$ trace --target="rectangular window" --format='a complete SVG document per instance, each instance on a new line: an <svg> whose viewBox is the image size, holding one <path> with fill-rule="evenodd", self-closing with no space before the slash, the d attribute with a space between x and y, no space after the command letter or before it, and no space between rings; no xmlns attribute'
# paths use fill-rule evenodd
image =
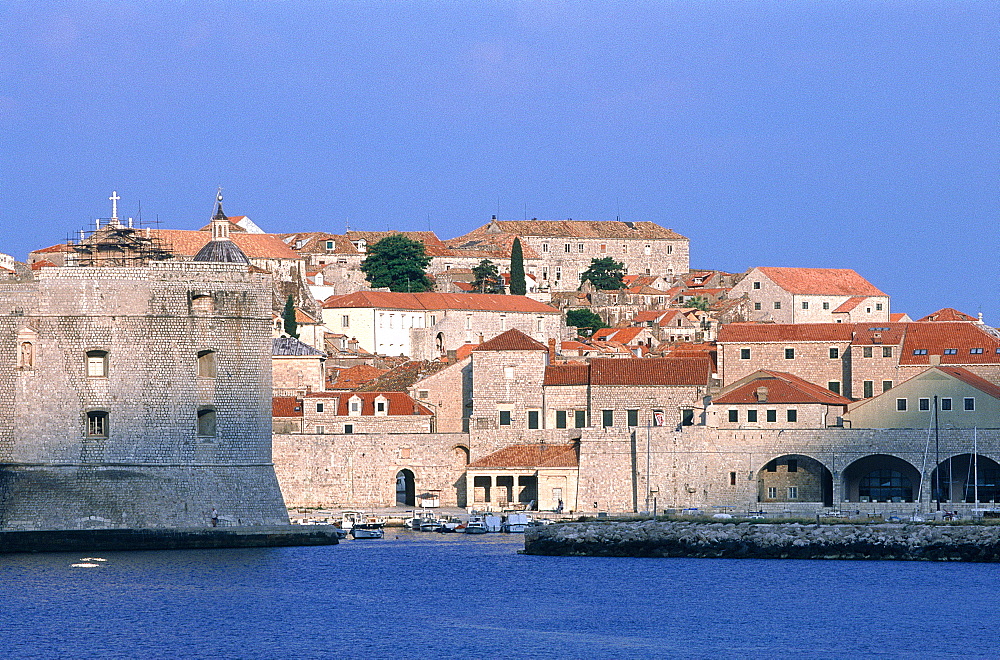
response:
<svg viewBox="0 0 1000 660"><path fill-rule="evenodd" d="M754 305L754 309L755 311L759 311L763 308L762 307L760 302L755 302Z"/></svg>
<svg viewBox="0 0 1000 660"><path fill-rule="evenodd" d="M753 290L757 290L761 289L761 282L759 281L754 281L752 285Z"/></svg>
<svg viewBox="0 0 1000 660"><path fill-rule="evenodd" d="M571 244L567 243L568 244L564 244L564 252L566 253L570 253L571 251Z"/></svg>
<svg viewBox="0 0 1000 660"><path fill-rule="evenodd" d="M353 434L354 432L354 425L352 424L345 424L343 428L343 433L346 434Z"/></svg>
<svg viewBox="0 0 1000 660"><path fill-rule="evenodd" d="M561 278L561 266L556 266L555 269L555 280L559 281Z"/></svg>
<svg viewBox="0 0 1000 660"><path fill-rule="evenodd" d="M728 412L728 421L732 423L738 422L738 409L730 409Z"/></svg>
<svg viewBox="0 0 1000 660"><path fill-rule="evenodd" d="M350 320L349 315L342 315L341 324L342 328L349 328L350 326Z"/></svg>
<svg viewBox="0 0 1000 660"><path fill-rule="evenodd" d="M927 349L914 349L913 351L913 355L927 355L928 353Z"/></svg>
<svg viewBox="0 0 1000 660"><path fill-rule="evenodd" d="M108 352L101 350L95 350L86 352L87 377L107 377L108 371Z"/></svg>
<svg viewBox="0 0 1000 660"><path fill-rule="evenodd" d="M864 346L862 350L863 350L862 357L869 358L873 357L873 346Z"/></svg>
<svg viewBox="0 0 1000 660"><path fill-rule="evenodd" d="M772 423L776 422L777 416L777 411L774 409L767 409L765 417L767 422Z"/></svg>
<svg viewBox="0 0 1000 660"><path fill-rule="evenodd" d="M320 413L324 412L324 403L320 402L321 403L316 403L316 413Z"/></svg>
<svg viewBox="0 0 1000 660"><path fill-rule="evenodd" d="M882 381L882 392L886 392L892 389L893 385L893 381L891 380L886 380Z"/></svg>
<svg viewBox="0 0 1000 660"><path fill-rule="evenodd" d="M787 471L790 473L797 472L797 459L789 459L787 462Z"/></svg>
<svg viewBox="0 0 1000 660"><path fill-rule="evenodd" d="M383 401L377 401L375 404L375 410L380 413L386 411L386 403Z"/></svg>
<svg viewBox="0 0 1000 660"><path fill-rule="evenodd" d="M747 360L751 359L751 348L740 348L740 360Z"/></svg>
<svg viewBox="0 0 1000 660"><path fill-rule="evenodd" d="M964 397L964 411L975 411L975 397Z"/></svg>
<svg viewBox="0 0 1000 660"><path fill-rule="evenodd" d="M896 411L907 411L907 399L903 398L897 398L896 401Z"/></svg>
<svg viewBox="0 0 1000 660"><path fill-rule="evenodd" d="M787 409L786 412L786 418L788 422L797 422L797 409Z"/></svg>
<svg viewBox="0 0 1000 660"><path fill-rule="evenodd" d="M780 310L781 308L781 302L779 301L775 301L773 304L773 308L776 310Z"/></svg>
<svg viewBox="0 0 1000 660"><path fill-rule="evenodd" d="M622 244L622 252L623 254L627 254L628 250L628 245L626 244Z"/></svg>
<svg viewBox="0 0 1000 660"><path fill-rule="evenodd" d="M549 251L549 244L545 243L543 244L542 245L542 252L544 253L548 253Z"/></svg>
<svg viewBox="0 0 1000 660"><path fill-rule="evenodd" d="M628 409L627 412L627 425L631 427L637 427L639 424L639 409Z"/></svg>
<svg viewBox="0 0 1000 660"><path fill-rule="evenodd" d="M613 410L602 410L602 427L613 427Z"/></svg>
<svg viewBox="0 0 1000 660"><path fill-rule="evenodd" d="M841 383L838 381L829 381L827 387L827 389L834 393L839 395L841 392Z"/></svg>
<svg viewBox="0 0 1000 660"><path fill-rule="evenodd" d="M823 302L822 305L822 309L825 310L829 310L830 308L830 303L828 302Z"/></svg>
<svg viewBox="0 0 1000 660"><path fill-rule="evenodd" d="M784 348L784 356L786 360L790 360L795 359L795 348Z"/></svg>
<svg viewBox="0 0 1000 660"><path fill-rule="evenodd" d="M315 434L324 434L325 432L325 426L321 425L316 425L315 428Z"/></svg>
<svg viewBox="0 0 1000 660"><path fill-rule="evenodd" d="M941 411L952 411L952 398L941 398L940 401Z"/></svg>
<svg viewBox="0 0 1000 660"><path fill-rule="evenodd" d="M471 330L472 328L472 316L470 315L466 315L465 322L465 329L467 330Z"/></svg>
<svg viewBox="0 0 1000 660"><path fill-rule="evenodd" d="M801 304L801 308L804 310L808 310L809 308L809 304L807 301L803 301Z"/></svg>
<svg viewBox="0 0 1000 660"><path fill-rule="evenodd" d="M768 487L767 490L767 495L768 499L776 499L777 497L777 488L775 487Z"/></svg>
<svg viewBox="0 0 1000 660"><path fill-rule="evenodd" d="M499 413L499 422L500 426L511 426L511 411L507 410L500 410Z"/></svg>
<svg viewBox="0 0 1000 660"><path fill-rule="evenodd" d="M556 423L556 428L564 429L567 428L567 411L560 410L555 413Z"/></svg>
<svg viewBox="0 0 1000 660"><path fill-rule="evenodd" d="M881 303L876 303L875 306L876 311L882 311L883 307L883 304Z"/></svg>
<svg viewBox="0 0 1000 660"><path fill-rule="evenodd" d="M891 358L893 355L893 346L882 346L882 356L885 358Z"/></svg>
<svg viewBox="0 0 1000 660"><path fill-rule="evenodd" d="M754 423L758 422L757 415L757 409L747 409L747 422Z"/></svg>
<svg viewBox="0 0 1000 660"><path fill-rule="evenodd" d="M730 477L730 485L735 486L736 484L737 477L737 473L732 471L729 473Z"/></svg>
<svg viewBox="0 0 1000 660"><path fill-rule="evenodd" d="M946 355L953 355L957 354L957 349L951 348L947 348L943 350L943 354Z"/></svg>
<svg viewBox="0 0 1000 660"><path fill-rule="evenodd" d="M832 359L839 359L840 355L839 354L839 348L837 347L830 347L829 350L829 358Z"/></svg>
<svg viewBox="0 0 1000 660"><path fill-rule="evenodd" d="M578 410L574 412L574 424L575 428L585 428L587 424L586 423L586 410Z"/></svg>
<svg viewBox="0 0 1000 660"><path fill-rule="evenodd" d="M798 495L797 488L796 486L789 486L787 489L788 499L797 499Z"/></svg>
<svg viewBox="0 0 1000 660"><path fill-rule="evenodd" d="M921 411L930 411L930 398L918 398L918 409Z"/></svg>
<svg viewBox="0 0 1000 660"><path fill-rule="evenodd" d="M970 350L970 354L983 354L983 348L973 348L971 349Z"/></svg>
<svg viewBox="0 0 1000 660"><path fill-rule="evenodd" d="M607 249L607 245L605 244L600 244L599 247L599 252L602 253L606 253Z"/></svg>
<svg viewBox="0 0 1000 660"><path fill-rule="evenodd" d="M198 376L206 378L215 378L217 374L216 359L216 355L214 351L208 350L198 352L197 356L198 364Z"/></svg>
<svg viewBox="0 0 1000 660"><path fill-rule="evenodd" d="M536 429L540 428L540 411L536 410L528 410L528 429Z"/></svg>
<svg viewBox="0 0 1000 660"><path fill-rule="evenodd" d="M585 247L584 243L578 243L577 245L577 249L578 253L582 253L585 251Z"/></svg>
<svg viewBox="0 0 1000 660"><path fill-rule="evenodd" d="M873 390L873 386L875 382L867 380L863 382L863 398L870 398L874 395Z"/></svg>
<svg viewBox="0 0 1000 660"><path fill-rule="evenodd" d="M103 411L92 411L87 413L87 435L91 437L108 437L108 420L109 416L107 412Z"/></svg>

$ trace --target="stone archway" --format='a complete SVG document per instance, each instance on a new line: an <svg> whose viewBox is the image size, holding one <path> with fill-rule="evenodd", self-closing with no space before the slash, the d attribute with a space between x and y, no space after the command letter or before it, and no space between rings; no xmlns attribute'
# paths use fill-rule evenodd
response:
<svg viewBox="0 0 1000 660"><path fill-rule="evenodd" d="M933 493L932 500L940 493L942 502L954 502L975 503L978 495L978 502L993 503L1000 501L1000 464L986 456L970 454L960 454L941 461L931 474L929 483Z"/></svg>
<svg viewBox="0 0 1000 660"><path fill-rule="evenodd" d="M921 478L919 470L909 462L899 457L888 455L871 455L859 459L850 464L843 472L844 502L914 502L918 498Z"/></svg>
<svg viewBox="0 0 1000 660"><path fill-rule="evenodd" d="M453 469L460 472L453 485L456 493L456 503L458 507L464 508L468 505L467 498L467 478L465 470L470 461L470 452L469 448L463 445L456 445L452 450Z"/></svg>
<svg viewBox="0 0 1000 660"><path fill-rule="evenodd" d="M397 472L395 485L396 491L396 505L415 506L415 478L413 472L408 469L403 469Z"/></svg>
<svg viewBox="0 0 1000 660"><path fill-rule="evenodd" d="M758 489L758 503L820 503L828 508L833 505L833 485L832 474L826 466L812 457L796 454L788 454L773 459L765 464L757 473Z"/></svg>

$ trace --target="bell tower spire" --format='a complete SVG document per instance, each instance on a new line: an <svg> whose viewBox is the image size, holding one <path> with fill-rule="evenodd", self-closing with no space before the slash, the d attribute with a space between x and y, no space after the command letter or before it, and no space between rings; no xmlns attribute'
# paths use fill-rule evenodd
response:
<svg viewBox="0 0 1000 660"><path fill-rule="evenodd" d="M216 211L211 223L212 235L212 240L216 240L229 239L230 222L224 213L222 204L223 198L221 187L219 186L216 199L217 203Z"/></svg>

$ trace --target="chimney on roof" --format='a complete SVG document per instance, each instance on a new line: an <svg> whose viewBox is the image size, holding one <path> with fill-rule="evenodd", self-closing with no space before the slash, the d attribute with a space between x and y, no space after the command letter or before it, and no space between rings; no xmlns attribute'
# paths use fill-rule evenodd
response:
<svg viewBox="0 0 1000 660"><path fill-rule="evenodd" d="M491 216L491 220L494 221L498 220L497 219L497 217L495 214Z"/></svg>
<svg viewBox="0 0 1000 660"><path fill-rule="evenodd" d="M761 386L756 389L756 398L759 403L767 403L768 395L768 387Z"/></svg>
<svg viewBox="0 0 1000 660"><path fill-rule="evenodd" d="M929 364L932 366L939 366L941 363L941 355L937 354L927 356L929 357Z"/></svg>
<svg viewBox="0 0 1000 660"><path fill-rule="evenodd" d="M556 348L556 339L551 337L547 340L548 350L548 361L550 364L555 362Z"/></svg>
<svg viewBox="0 0 1000 660"><path fill-rule="evenodd" d="M448 362L453 363L457 361L457 354L456 350L452 349L446 352Z"/></svg>

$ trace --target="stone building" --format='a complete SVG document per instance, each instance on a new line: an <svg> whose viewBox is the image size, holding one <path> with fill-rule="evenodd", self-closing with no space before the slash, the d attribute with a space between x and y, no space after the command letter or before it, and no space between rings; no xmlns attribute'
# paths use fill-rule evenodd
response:
<svg viewBox="0 0 1000 660"><path fill-rule="evenodd" d="M494 216L490 222L463 236L447 241L447 245L457 251L466 248L484 249L489 246L508 245L518 236L525 250L530 248L539 258L539 265L535 266L526 261L525 270L535 278L543 289L554 291L575 290L581 285L580 275L588 269L593 259L609 257L625 265L627 274L642 275L665 275L687 273L689 268L689 239L651 222L589 221L538 221L500 221Z"/></svg>
<svg viewBox="0 0 1000 660"><path fill-rule="evenodd" d="M357 339L361 348L371 352L387 355L405 355L417 360L434 359L464 344L472 343L482 333L490 333L516 328L538 339L561 338L566 332L561 313L554 308L526 297L494 294L401 293L377 291L368 291L332 297L323 302L323 317L326 327L333 332L348 333Z"/></svg>
<svg viewBox="0 0 1000 660"><path fill-rule="evenodd" d="M325 389L325 368L326 354L294 338L288 337L272 338L271 360L272 364L272 381L274 390L281 393L290 392L321 391Z"/></svg>
<svg viewBox="0 0 1000 660"><path fill-rule="evenodd" d="M746 296L750 303L749 320L786 324L793 323L889 323L889 297L851 269L757 267L750 270L729 292L729 297L734 299Z"/></svg>
<svg viewBox="0 0 1000 660"><path fill-rule="evenodd" d="M782 428L822 428L843 426L843 418L850 400L834 393L828 389L809 382L790 374L765 370L761 370L734 383L713 397L708 416L708 425L716 428L737 429Z"/></svg>
<svg viewBox="0 0 1000 660"><path fill-rule="evenodd" d="M211 509L217 509L223 524L246 525L288 523L271 460L270 278L237 263L152 262L140 267L49 267L37 271L33 279L0 283L0 303L8 312L0 324L0 488L0 529L155 528L208 525Z"/></svg>

